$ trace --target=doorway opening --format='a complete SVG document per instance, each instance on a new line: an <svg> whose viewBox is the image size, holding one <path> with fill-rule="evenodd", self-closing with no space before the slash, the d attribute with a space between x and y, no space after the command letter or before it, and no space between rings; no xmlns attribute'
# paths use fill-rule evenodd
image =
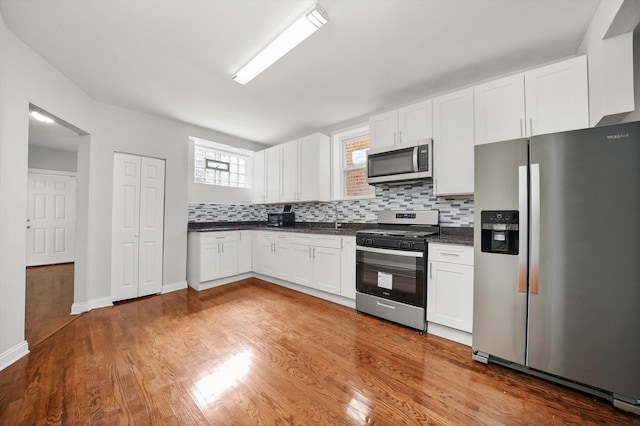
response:
<svg viewBox="0 0 640 426"><path fill-rule="evenodd" d="M25 339L32 348L76 318L71 315L75 291L76 247L76 224L79 212L86 215L86 209L78 209L77 196L78 162L78 149L85 132L30 103L29 110L28 194L26 227L26 237L27 245L26 262Z"/></svg>

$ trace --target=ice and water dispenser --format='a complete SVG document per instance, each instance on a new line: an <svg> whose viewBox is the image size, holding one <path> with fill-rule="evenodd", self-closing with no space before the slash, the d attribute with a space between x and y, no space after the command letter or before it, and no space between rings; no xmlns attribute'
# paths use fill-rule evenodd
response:
<svg viewBox="0 0 640 426"><path fill-rule="evenodd" d="M516 210L494 210L490 211L481 211L481 252L516 255L519 255L519 212Z"/></svg>

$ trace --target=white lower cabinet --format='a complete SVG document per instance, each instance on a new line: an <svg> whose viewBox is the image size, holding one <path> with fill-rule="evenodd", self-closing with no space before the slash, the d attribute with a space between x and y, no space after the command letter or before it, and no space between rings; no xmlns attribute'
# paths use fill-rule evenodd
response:
<svg viewBox="0 0 640 426"><path fill-rule="evenodd" d="M252 272L252 232L249 230L242 231L238 231L238 245L237 249L238 257L238 274L247 273Z"/></svg>
<svg viewBox="0 0 640 426"><path fill-rule="evenodd" d="M278 231L253 231L190 232L187 279L190 286L199 290L208 288L217 284L216 280L252 272L262 275L320 291L317 295L321 297L325 293L342 297L335 299L328 295L328 299L349 305L344 299L355 300L355 237Z"/></svg>
<svg viewBox="0 0 640 426"><path fill-rule="evenodd" d="M313 280L312 287L319 290L335 294L340 294L341 262L341 249L337 248L319 247L313 247Z"/></svg>
<svg viewBox="0 0 640 426"><path fill-rule="evenodd" d="M275 231L254 231L252 261L254 272L324 292L355 299L355 237L347 237ZM346 271L342 263L352 258L351 271ZM349 242L347 252L353 255L345 255L343 244L345 237ZM345 280L343 285L343 276Z"/></svg>
<svg viewBox="0 0 640 426"><path fill-rule="evenodd" d="M188 254L187 279L189 286L199 290L217 285L213 281L222 279L251 271L251 256L246 256L247 253L251 253L251 240L247 231L231 231L229 232L189 232L188 237ZM239 253L249 258L249 265L246 259L240 260Z"/></svg>
<svg viewBox="0 0 640 426"><path fill-rule="evenodd" d="M438 335L471 346L471 339L473 312L473 247L443 244L429 244L429 249L427 300L427 317L429 333Z"/></svg>

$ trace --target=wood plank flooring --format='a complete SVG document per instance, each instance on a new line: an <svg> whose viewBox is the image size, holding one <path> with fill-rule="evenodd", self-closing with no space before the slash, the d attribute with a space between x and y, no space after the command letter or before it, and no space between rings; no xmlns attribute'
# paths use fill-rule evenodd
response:
<svg viewBox="0 0 640 426"><path fill-rule="evenodd" d="M62 264L28 267L26 273L25 337L31 349L32 348L77 317L70 314L74 296L74 262Z"/></svg>
<svg viewBox="0 0 640 426"><path fill-rule="evenodd" d="M548 425L563 424L640 424L640 417L617 410L606 401L495 365L486 366L471 360L470 348L430 335L419 336L415 331L355 312L356 311L255 279L251 279L201 292L189 289L124 303L86 313L37 346L29 355L0 372L0 425L39 424L66 424L243 425L260 424L333 425L516 424Z"/></svg>

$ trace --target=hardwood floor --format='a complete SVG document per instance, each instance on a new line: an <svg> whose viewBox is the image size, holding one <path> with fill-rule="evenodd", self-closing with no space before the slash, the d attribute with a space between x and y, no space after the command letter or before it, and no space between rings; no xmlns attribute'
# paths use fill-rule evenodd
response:
<svg viewBox="0 0 640 426"><path fill-rule="evenodd" d="M494 365L486 366L471 360L470 348L428 334L420 337L415 331L358 313L353 310L255 279L251 279L200 292L189 289L98 309L85 314L37 346L29 355L0 372L0 424L168 424L173 425L226 424L350 424L406 425L439 424L462 425L471 424L581 424L640 424L640 417L617 410L606 401Z"/></svg>
<svg viewBox="0 0 640 426"><path fill-rule="evenodd" d="M77 317L70 314L74 296L74 263L61 264L30 267L26 269L25 337L31 349L32 348Z"/></svg>

